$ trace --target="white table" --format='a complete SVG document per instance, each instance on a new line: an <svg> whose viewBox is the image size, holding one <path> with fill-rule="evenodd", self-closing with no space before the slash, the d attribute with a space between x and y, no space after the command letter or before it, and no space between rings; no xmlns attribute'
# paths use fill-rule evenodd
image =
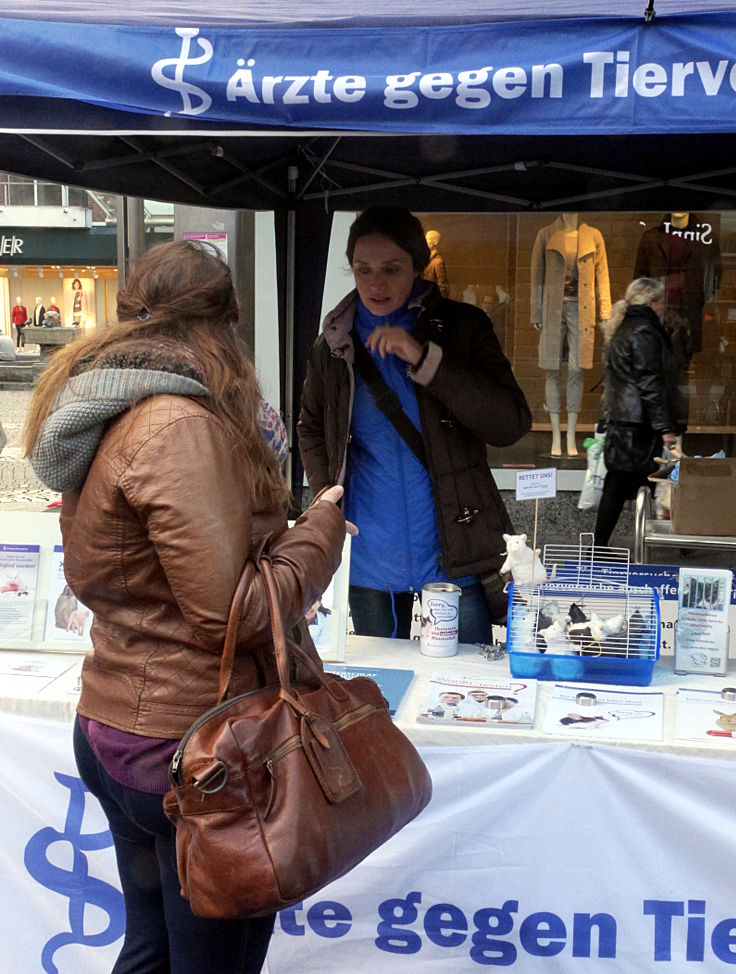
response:
<svg viewBox="0 0 736 974"><path fill-rule="evenodd" d="M643 974L688 971L694 962L686 961L688 928L698 971L715 972L736 961L736 924L731 893L736 841L733 819L736 796L732 743L698 744L674 740L674 697L678 685L721 687L730 679L676 677L669 657L656 664L653 686L666 696L664 741L603 744L590 736L571 740L543 734L540 729L439 727L415 722L428 677L436 671L481 671L508 678L507 661L487 662L470 646L448 661L422 658L416 643L349 637L346 664L362 667L412 668L416 674L397 712L396 721L420 748L434 779L434 799L422 815L351 873L299 907L280 915L268 959L268 974L361 971L390 974L425 971L469 972L513 955L512 971L526 972ZM6 970L51 970L49 956L61 974L107 974L119 947L120 903L112 851L88 837L104 833L105 824L95 802L78 790L70 739L82 655L64 656L63 672L37 692L28 692L28 675L0 678L0 721L2 728L3 835L1 849L10 896L0 914L0 935ZM537 728L541 725L553 685L539 683ZM92 906L90 879L105 891L107 907ZM0 666L8 670L8 653L0 653ZM93 930L102 930L98 945L91 944Z"/></svg>

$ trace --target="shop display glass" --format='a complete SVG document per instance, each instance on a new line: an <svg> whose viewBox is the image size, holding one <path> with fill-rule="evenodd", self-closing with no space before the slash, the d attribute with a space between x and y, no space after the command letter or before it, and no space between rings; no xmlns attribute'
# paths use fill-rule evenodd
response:
<svg viewBox="0 0 736 974"><path fill-rule="evenodd" d="M554 395L554 365L559 367L557 406L562 424L562 457L572 454L564 437L570 418L577 427L577 449L583 458L582 440L592 432L601 410L603 337L599 322L636 276L665 277L667 305L664 318L671 328L681 362L681 386L687 405L689 452L708 452L728 445L727 437L736 431L736 212L729 211L677 212L595 212L578 213L417 213L424 226L440 237L433 251L435 264L441 259L449 298L481 306L490 316L502 346L527 397L533 414L532 450L528 443L505 449L502 458L491 456L491 462L530 459L545 453L554 455L554 411L546 408L548 396ZM545 248L556 245L560 264L564 264L567 232L568 268L577 266L579 302L577 363L582 375L582 394L576 402L574 382L568 382L567 356L553 360L540 348L548 322L538 320L553 311L558 287L560 306L570 307L564 297L562 280L550 279L551 262L544 263Z"/></svg>

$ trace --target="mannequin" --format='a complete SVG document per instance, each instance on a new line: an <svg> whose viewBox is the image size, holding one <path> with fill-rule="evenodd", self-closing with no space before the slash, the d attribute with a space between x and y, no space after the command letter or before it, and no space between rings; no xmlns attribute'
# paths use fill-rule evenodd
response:
<svg viewBox="0 0 736 974"><path fill-rule="evenodd" d="M56 297L52 295L50 302L49 308L46 310L59 313L59 309L56 303Z"/></svg>
<svg viewBox="0 0 736 974"><path fill-rule="evenodd" d="M45 309L42 303L42 298L38 295L35 299L35 304L33 312L33 327L44 327Z"/></svg>
<svg viewBox="0 0 736 974"><path fill-rule="evenodd" d="M665 215L661 224L644 232L639 243L634 270L634 278L642 277L665 278L665 299L664 320L673 331L682 366L686 368L693 353L700 351L702 347L703 306L714 298L720 284L721 260L719 244L707 219L701 219L689 212L677 211Z"/></svg>
<svg viewBox="0 0 736 974"><path fill-rule="evenodd" d="M577 213L565 213L537 233L531 256L531 322L539 336L539 367L545 370L545 408L549 415L552 428L551 457L562 456L560 412L562 407L561 371L563 363L567 363L567 421L566 452L568 456L578 456L575 436L578 417L582 403L583 371L593 367L596 323L608 318L611 310L609 274L604 240L599 230L580 221Z"/></svg>
<svg viewBox="0 0 736 974"><path fill-rule="evenodd" d="M72 295L73 299L72 306L72 324L75 328L79 328L82 323L87 306L87 297L82 288L82 283L77 276L72 282Z"/></svg>
<svg viewBox="0 0 736 974"><path fill-rule="evenodd" d="M27 309L22 302L21 296L17 296L15 304L11 312L11 321L16 330L16 348L25 347L25 338L23 332L25 324L28 319Z"/></svg>
<svg viewBox="0 0 736 974"><path fill-rule="evenodd" d="M438 249L441 236L439 232L435 230L429 230L426 234L426 242L430 249L430 261L425 270L423 275L424 279L432 281L436 283L440 291L441 296L445 298L449 297L450 289L446 271L444 259Z"/></svg>

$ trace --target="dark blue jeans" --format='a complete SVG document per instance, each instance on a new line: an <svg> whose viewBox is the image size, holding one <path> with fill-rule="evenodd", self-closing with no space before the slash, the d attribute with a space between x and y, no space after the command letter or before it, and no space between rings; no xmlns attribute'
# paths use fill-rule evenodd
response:
<svg viewBox="0 0 736 974"><path fill-rule="evenodd" d="M360 635L409 639L414 603L414 592L391 593L386 590L380 590L351 585L349 589L349 604L355 632ZM463 643L475 643L492 644L492 622L481 584L475 583L461 587L458 642Z"/></svg>
<svg viewBox="0 0 736 974"><path fill-rule="evenodd" d="M85 785L98 799L108 819L114 843L126 911L126 930L122 949L111 974L203 974L210 971L219 974L258 974L262 969L273 928L275 916L236 920L214 920L195 917L181 893L177 874L174 827L163 811L162 797L125 787L111 778L94 754L77 721L74 730L74 749L78 770Z"/></svg>

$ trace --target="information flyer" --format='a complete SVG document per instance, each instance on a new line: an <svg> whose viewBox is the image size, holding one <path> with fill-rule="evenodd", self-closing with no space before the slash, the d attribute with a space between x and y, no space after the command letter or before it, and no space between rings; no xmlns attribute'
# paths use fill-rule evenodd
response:
<svg viewBox="0 0 736 974"><path fill-rule="evenodd" d="M660 692L617 690L599 686L568 685L556 684L544 719L543 732L550 734L572 736L583 736L592 735L600 739L661 741L663 736L664 695Z"/></svg>
<svg viewBox="0 0 736 974"><path fill-rule="evenodd" d="M4 643L31 639L34 607L37 586L40 545L8 544L0 544L0 638Z"/></svg>
<svg viewBox="0 0 736 974"><path fill-rule="evenodd" d="M726 744L731 747L736 746L736 689L715 690L680 687L677 694L676 727L675 737L679 740L703 741L713 744Z"/></svg>
<svg viewBox="0 0 736 974"><path fill-rule="evenodd" d="M91 644L89 632L92 620L92 613L73 593L67 583L64 574L64 558L62 545L55 545L50 574L45 636L46 643L62 641L87 646Z"/></svg>
<svg viewBox="0 0 736 974"><path fill-rule="evenodd" d="M726 675L728 662L729 628L729 604L732 580L731 570L681 568L679 575L678 614L675 647L675 673L700 673L714 675Z"/></svg>

